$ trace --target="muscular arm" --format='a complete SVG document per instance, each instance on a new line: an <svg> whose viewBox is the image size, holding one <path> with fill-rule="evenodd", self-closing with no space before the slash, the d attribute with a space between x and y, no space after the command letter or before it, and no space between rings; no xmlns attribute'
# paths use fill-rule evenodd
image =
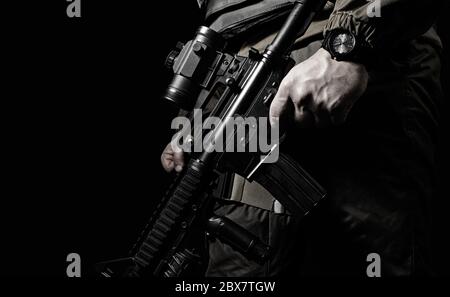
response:
<svg viewBox="0 0 450 297"><path fill-rule="evenodd" d="M367 69L361 64L350 62L338 62L332 59L329 53L321 48L314 56L294 67L284 79L271 105L270 116L272 123L277 119L287 115L293 117L300 124L313 121L318 127L330 124L339 124L345 121L349 112L354 104L362 95L367 87L368 77ZM346 29L354 33L360 40L364 40L374 53L384 52L389 54L389 49L404 41L419 35L431 27L442 4L442 0L373 0L369 2L365 0L336 0L334 9L324 30L324 34L333 29ZM378 5L380 17L370 16L368 12L374 12L371 8Z"/></svg>

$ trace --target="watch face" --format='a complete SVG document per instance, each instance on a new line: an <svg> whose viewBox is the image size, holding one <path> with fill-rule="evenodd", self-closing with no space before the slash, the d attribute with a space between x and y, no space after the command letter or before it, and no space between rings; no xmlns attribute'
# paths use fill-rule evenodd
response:
<svg viewBox="0 0 450 297"><path fill-rule="evenodd" d="M330 47L334 53L341 55L344 55L349 53L352 52L355 47L356 43L355 37L351 34L343 32L341 32L332 37Z"/></svg>

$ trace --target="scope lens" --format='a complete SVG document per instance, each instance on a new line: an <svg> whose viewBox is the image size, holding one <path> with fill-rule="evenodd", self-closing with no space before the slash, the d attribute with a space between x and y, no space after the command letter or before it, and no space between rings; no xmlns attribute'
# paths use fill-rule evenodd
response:
<svg viewBox="0 0 450 297"><path fill-rule="evenodd" d="M195 84L189 79L186 78L181 75L175 75L164 96L164 99L168 100L173 103L178 107L182 109L190 111L194 106L197 98L199 86Z"/></svg>

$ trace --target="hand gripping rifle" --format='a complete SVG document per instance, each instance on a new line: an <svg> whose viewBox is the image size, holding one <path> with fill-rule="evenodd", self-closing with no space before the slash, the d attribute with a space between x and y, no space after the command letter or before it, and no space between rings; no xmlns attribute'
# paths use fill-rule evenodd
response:
<svg viewBox="0 0 450 297"><path fill-rule="evenodd" d="M260 154L222 153L206 149L202 153L191 154L188 164L177 176L154 212L147 226L132 251L132 257L96 264L97 271L106 277L128 277L149 275L168 277L185 275L188 271L195 271L195 264L201 263L203 249L199 248L198 242L203 240L205 232L217 237L256 261L265 262L270 256L270 247L254 236L247 230L226 218L213 215L212 207L211 190L214 186L219 172L235 172L245 177L250 181L256 181L269 191L297 219L303 217L325 196L325 192L319 184L300 167L298 163L285 154L281 153L276 163L265 163ZM252 117L267 117L270 104L283 77L293 65L292 60L288 58L289 50L296 38L305 33L316 13L323 7L327 0L300 0L295 2L292 10L281 29L273 41L262 54L252 49L247 57L232 55L224 52L225 42L221 36L211 29L203 26L198 29L195 38L171 53L166 61L174 71L174 77L164 97L188 112L194 109L212 109L210 116L220 117L221 122L211 131L215 138L223 135L229 121L237 116ZM220 95L218 100L213 97L219 89Z"/></svg>

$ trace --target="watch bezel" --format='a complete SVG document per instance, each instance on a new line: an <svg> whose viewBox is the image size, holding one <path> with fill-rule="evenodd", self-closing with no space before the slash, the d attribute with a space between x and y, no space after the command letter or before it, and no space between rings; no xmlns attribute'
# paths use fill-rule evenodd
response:
<svg viewBox="0 0 450 297"><path fill-rule="evenodd" d="M326 45L327 49L330 53L333 58L339 61L346 60L353 56L356 51L358 46L358 42L356 36L351 32L347 30L343 29L336 29L331 31L330 30L327 40ZM341 34L345 34L349 35L353 38L354 42L354 47L349 52L345 53L340 53L335 51L333 46L333 42L338 35L340 35Z"/></svg>

